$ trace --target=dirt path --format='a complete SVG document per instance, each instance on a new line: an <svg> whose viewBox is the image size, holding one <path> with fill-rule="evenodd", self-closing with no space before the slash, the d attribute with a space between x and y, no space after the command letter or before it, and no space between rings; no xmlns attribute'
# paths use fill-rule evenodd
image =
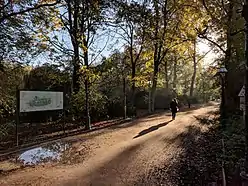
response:
<svg viewBox="0 0 248 186"><path fill-rule="evenodd" d="M0 186L21 185L91 185L96 186L101 185L133 185L138 180L147 176L150 169L157 167L164 163L172 160L176 155L181 153L180 142L182 134L186 133L190 126L199 125L194 116L205 115L216 109L216 106L209 106L207 107L180 113L175 121L170 121L171 117L167 114L152 116L137 120L126 124L115 126L88 134L80 135L73 137L67 139L75 142L73 145L77 148L79 153L86 148L88 153L85 158L85 154L77 157L82 159L81 163L69 165L52 165L38 166L34 168L27 168L12 173L6 176L0 177ZM207 127L201 126L201 130L207 130Z"/></svg>

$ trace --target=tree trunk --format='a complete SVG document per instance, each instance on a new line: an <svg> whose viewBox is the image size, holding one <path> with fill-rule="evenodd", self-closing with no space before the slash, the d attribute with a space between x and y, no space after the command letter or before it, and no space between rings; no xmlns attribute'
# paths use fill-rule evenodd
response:
<svg viewBox="0 0 248 186"><path fill-rule="evenodd" d="M148 92L149 90L148 95L148 112L150 115L152 111L151 108L152 108L151 105L151 85L149 81L149 88Z"/></svg>
<svg viewBox="0 0 248 186"><path fill-rule="evenodd" d="M135 103L135 91L136 87L135 83L136 69L136 65L133 61L132 66L132 70L131 74L132 82L132 99L131 97L132 101L132 107L134 107Z"/></svg>
<svg viewBox="0 0 248 186"><path fill-rule="evenodd" d="M154 39L153 37L154 43L154 57L153 76L153 81L151 94L152 98L152 106L151 110L154 111L155 109L155 101L157 84L159 68L159 66L163 60L167 52L167 49L164 48L165 44L164 41L165 41L167 22L167 12L168 14L167 7L167 0L164 1L162 9L163 11L162 19L161 19L160 12L159 2L158 0L154 0L153 2L155 13L155 24ZM159 31L161 27L161 20L163 21L163 31L161 35L159 32Z"/></svg>
<svg viewBox="0 0 248 186"><path fill-rule="evenodd" d="M205 81L202 81L202 88L203 100L205 104L207 101L206 96L205 85ZM202 80L204 78L202 75Z"/></svg>
<svg viewBox="0 0 248 186"><path fill-rule="evenodd" d="M153 75L152 87L151 94L151 111L154 112L155 110L155 102L157 82L158 73L159 59L159 38L158 34L159 26L160 17L159 10L158 1L156 0L154 0L155 16L156 16L155 27L154 40L155 38L154 51L154 58Z"/></svg>
<svg viewBox="0 0 248 186"><path fill-rule="evenodd" d="M89 130L91 129L91 125L90 114L90 107L89 102L90 104L89 99L89 82L87 78L86 77L85 84L85 97L86 95L85 99L86 115L86 129Z"/></svg>
<svg viewBox="0 0 248 186"><path fill-rule="evenodd" d="M165 89L168 89L169 88L169 84L168 73L168 64L166 60L165 63L165 68L164 66L165 70Z"/></svg>
<svg viewBox="0 0 248 186"><path fill-rule="evenodd" d="M80 62L79 51L78 32L78 22L79 6L76 4L74 4L74 12L73 12L70 1L67 1L68 11L68 19L70 27L70 34L73 47L74 56L73 57L73 65L72 84L72 89L74 93L78 93L78 92L80 88L80 81L79 83L80 76L79 72L80 68ZM72 18L73 16L73 20Z"/></svg>
<svg viewBox="0 0 248 186"><path fill-rule="evenodd" d="M79 72L80 68L79 61L79 50L77 44L76 44L72 47L74 47L74 53L73 68L73 74L72 83L73 91L75 94L79 92L80 86L80 81L79 83L80 76Z"/></svg>
<svg viewBox="0 0 248 186"><path fill-rule="evenodd" d="M173 88L176 92L177 85L176 87L177 83L177 58L175 55L174 59L173 72Z"/></svg>
<svg viewBox="0 0 248 186"><path fill-rule="evenodd" d="M90 104L89 96L90 92L89 87L89 79L88 74L86 74L85 79L85 97L86 95L85 99L86 115L86 129L90 130L91 128L90 109L90 105L89 102ZM88 50L84 50L84 65L85 65L87 70L89 69L88 52ZM88 48L88 44L85 38L83 41L85 47Z"/></svg>
<svg viewBox="0 0 248 186"><path fill-rule="evenodd" d="M184 84L183 94L186 95L187 95L188 88L187 87L188 83L187 85L187 80L185 77Z"/></svg>
<svg viewBox="0 0 248 186"><path fill-rule="evenodd" d="M133 51L133 30L131 29L133 29L131 26L130 30L131 28L130 33L131 31L130 42L130 49L129 54L130 52L131 68L131 84L132 82L131 89L132 90L131 97L131 102L132 108L134 108L135 102L135 87L136 89L135 84L136 68L136 61L134 60Z"/></svg>
<svg viewBox="0 0 248 186"><path fill-rule="evenodd" d="M158 71L158 65L155 65L154 67L154 71L152 84L151 97L152 97L151 104L151 111L154 112L155 110L155 106L156 90L157 85Z"/></svg>
<svg viewBox="0 0 248 186"><path fill-rule="evenodd" d="M193 73L191 81L190 92L190 97L192 97L194 93L195 79L196 79L197 67L196 52L196 37L193 44L194 45L193 48L194 46L193 51Z"/></svg>
<svg viewBox="0 0 248 186"><path fill-rule="evenodd" d="M124 114L123 118L126 119L127 117L127 106L126 91L126 78L123 74L123 97L124 95L123 101L124 109L123 107Z"/></svg>
<svg viewBox="0 0 248 186"><path fill-rule="evenodd" d="M82 14L80 28L81 33L83 36L83 46L84 44L83 53L84 65L85 65L87 72L89 69L89 60L88 56L89 40L89 30L88 30L86 34L86 31L88 28L87 23L88 22L90 18L88 17L87 17L90 7L88 0L85 2L81 2L84 3L85 3L82 11L84 11L86 12L86 16L83 12ZM85 100L86 118L86 129L89 130L91 129L91 125L90 110L90 88L89 75L86 71L84 83L85 83ZM77 2L79 1L75 0L76 2L74 3L79 3Z"/></svg>
<svg viewBox="0 0 248 186"><path fill-rule="evenodd" d="M240 87L235 87L237 83L236 84L236 79L233 77L236 77L238 75L236 70L234 66L233 68L231 61L232 49L232 36L231 38L232 27L233 9L234 9L232 0L230 0L229 3L228 11L227 16L227 47L226 51L224 64L228 72L225 77L226 91L225 90L226 98L226 106L227 110L232 111L236 109L237 108L237 104L235 102L235 97L237 97L237 88L239 88Z"/></svg>

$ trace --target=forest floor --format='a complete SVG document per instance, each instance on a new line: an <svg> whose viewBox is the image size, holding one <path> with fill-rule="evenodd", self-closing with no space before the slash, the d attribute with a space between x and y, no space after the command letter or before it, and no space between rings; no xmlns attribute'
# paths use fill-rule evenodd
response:
<svg viewBox="0 0 248 186"><path fill-rule="evenodd" d="M0 171L0 186L21 185L89 185L95 186L101 185L184 185L174 181L176 172L184 170L188 172L192 171L178 164L185 153L185 143L187 145L199 138L202 133L206 133L211 127L210 125L203 125L198 118L205 117L214 117L214 113L218 108L217 104L213 104L201 108L197 108L178 113L176 120L172 121L169 113L161 113L149 116L125 123L96 131L67 138L54 142L15 156L11 156L8 161L0 162L1 173ZM189 159L192 164L196 164L198 160L194 161L194 157L184 157L184 160ZM197 154L197 145L193 152ZM204 168L201 169L205 175ZM208 149L204 152L208 154ZM45 149L45 153L41 154Z"/></svg>

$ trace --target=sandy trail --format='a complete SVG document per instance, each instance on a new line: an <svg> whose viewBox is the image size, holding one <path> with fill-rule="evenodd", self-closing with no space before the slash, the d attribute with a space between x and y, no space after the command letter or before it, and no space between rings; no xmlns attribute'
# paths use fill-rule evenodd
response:
<svg viewBox="0 0 248 186"><path fill-rule="evenodd" d="M115 126L91 133L70 137L70 140L74 140L75 146L79 149L87 146L89 150L86 158L80 163L69 165L43 166L38 166L34 168L27 168L12 173L6 176L0 177L0 186L21 185L90 185L94 186L113 185L133 185L138 180L147 176L150 169L164 164L169 161L181 151L180 142L182 134L187 132L189 126L199 126L194 116L207 115L212 111L216 109L216 106L208 106L206 107L197 109L186 112L179 113L175 121L171 121L169 114L161 114L140 119L121 125ZM202 130L207 130L205 126L201 126Z"/></svg>

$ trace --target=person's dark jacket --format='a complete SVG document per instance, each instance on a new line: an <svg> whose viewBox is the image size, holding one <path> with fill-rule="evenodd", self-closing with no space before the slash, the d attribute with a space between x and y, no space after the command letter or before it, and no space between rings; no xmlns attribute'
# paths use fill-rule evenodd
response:
<svg viewBox="0 0 248 186"><path fill-rule="evenodd" d="M170 107L171 111L175 113L177 112L178 105L177 102L173 100L172 102L171 100Z"/></svg>

